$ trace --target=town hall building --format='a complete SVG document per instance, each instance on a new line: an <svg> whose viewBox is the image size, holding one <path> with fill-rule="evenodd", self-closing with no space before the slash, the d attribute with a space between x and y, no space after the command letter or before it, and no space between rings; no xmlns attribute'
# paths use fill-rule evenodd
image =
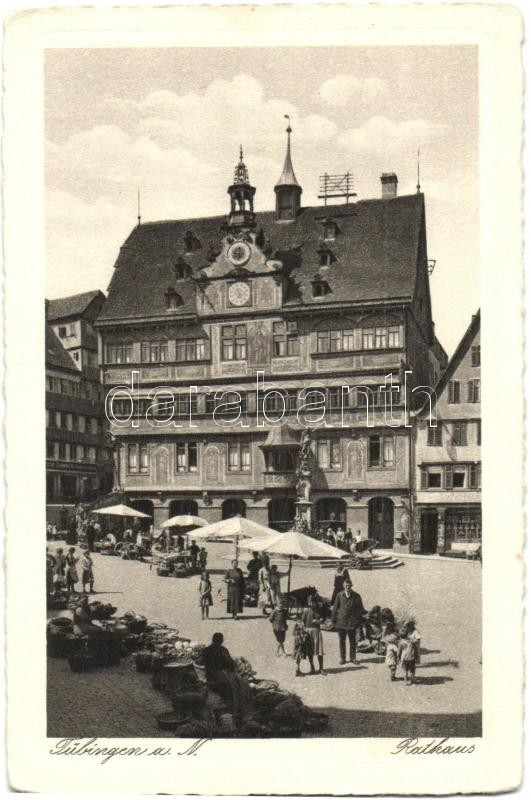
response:
<svg viewBox="0 0 531 800"><path fill-rule="evenodd" d="M156 528L176 513L194 513L212 522L238 513L282 531L292 527L300 495L296 470L302 441L310 442L312 464L307 508L311 526L339 526L378 540L380 547L409 550L412 525L411 495L416 474L410 425L417 404L413 388L435 386L448 360L435 336L431 309L424 194L398 195L396 174L382 174L380 197L373 199L346 198L346 203L304 207L291 156L291 128L281 177L271 191L272 211L254 211L255 192L241 151L228 192L227 215L203 218L139 223L120 248L105 304L96 324L100 335L100 363L105 391L117 390L109 407L115 419L111 428L117 442L117 483L133 505L151 515Z"/></svg>

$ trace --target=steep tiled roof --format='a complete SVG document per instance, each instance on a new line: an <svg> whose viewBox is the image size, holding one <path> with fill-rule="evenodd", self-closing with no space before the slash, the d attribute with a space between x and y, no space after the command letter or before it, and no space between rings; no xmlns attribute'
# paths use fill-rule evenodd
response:
<svg viewBox="0 0 531 800"><path fill-rule="evenodd" d="M49 300L47 304L47 321L54 321L73 316L79 316L85 312L95 298L99 296L104 297L103 293L97 290L86 292L66 297Z"/></svg>
<svg viewBox="0 0 531 800"><path fill-rule="evenodd" d="M331 288L325 300L335 302L350 302L413 297L417 271L418 244L424 220L424 201L422 193L389 199L365 200L351 205L303 208L293 222L278 222L274 211L256 213L257 230L261 232L266 252L283 261L290 276L288 306L319 305L320 301L313 298L312 281L319 273ZM170 318L195 314L194 289L192 279L176 281L174 266L181 257L190 267L193 276L209 265L209 254L218 252L226 216L140 224L135 227L120 250L106 302L98 320L159 316ZM323 223L329 217L336 221L338 232L334 241L325 243L333 256L331 267L319 267L318 249L323 245ZM183 304L169 315L166 309L165 292L171 287L182 297ZM187 254L184 243L187 233L193 234L201 245Z"/></svg>
<svg viewBox="0 0 531 800"><path fill-rule="evenodd" d="M450 359L435 388L436 395L440 396L460 363L468 351L473 340L480 328L481 320L481 314L479 308L476 313L472 315L471 321L464 335ZM429 398L417 412L420 417L425 411L429 411L430 407Z"/></svg>
<svg viewBox="0 0 531 800"><path fill-rule="evenodd" d="M46 349L45 362L46 368L54 368L77 373L79 372L72 358L64 348L52 328L46 323L45 347Z"/></svg>

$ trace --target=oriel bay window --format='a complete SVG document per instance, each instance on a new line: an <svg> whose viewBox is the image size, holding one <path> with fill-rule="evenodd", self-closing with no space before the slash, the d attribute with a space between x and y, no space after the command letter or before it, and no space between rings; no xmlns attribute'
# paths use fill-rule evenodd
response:
<svg viewBox="0 0 531 800"><path fill-rule="evenodd" d="M317 440L317 461L320 468L326 470L341 470L342 466L341 451L341 443L339 438L335 437L329 438L321 438Z"/></svg>
<svg viewBox="0 0 531 800"><path fill-rule="evenodd" d="M247 357L247 331L245 323L235 325L222 325L222 361L245 360Z"/></svg>
<svg viewBox="0 0 531 800"><path fill-rule="evenodd" d="M249 472L251 468L251 462L250 441L235 440L228 443L228 470L231 472Z"/></svg>
<svg viewBox="0 0 531 800"><path fill-rule="evenodd" d="M176 444L176 472L197 472L198 468L198 444L195 442L180 442Z"/></svg>
<svg viewBox="0 0 531 800"><path fill-rule="evenodd" d="M368 436L368 466L374 468L390 468L394 466L395 462L395 441L393 436L377 435Z"/></svg>
<svg viewBox="0 0 531 800"><path fill-rule="evenodd" d="M168 361L168 345L167 341L153 341L151 342L145 342L141 343L141 361L144 363L154 362L158 363Z"/></svg>
<svg viewBox="0 0 531 800"><path fill-rule="evenodd" d="M107 344L106 351L106 363L111 364L131 363L133 360L133 344Z"/></svg>
<svg viewBox="0 0 531 800"><path fill-rule="evenodd" d="M296 466L294 453L290 450L269 450L265 452L266 471L271 472L294 472Z"/></svg>
<svg viewBox="0 0 531 800"><path fill-rule="evenodd" d="M127 447L127 472L133 474L137 473L146 474L148 471L148 449L147 444L129 444Z"/></svg>
<svg viewBox="0 0 531 800"><path fill-rule="evenodd" d="M208 350L207 341L203 338L188 338L184 339L178 339L176 342L176 362L196 361L205 360L208 356Z"/></svg>

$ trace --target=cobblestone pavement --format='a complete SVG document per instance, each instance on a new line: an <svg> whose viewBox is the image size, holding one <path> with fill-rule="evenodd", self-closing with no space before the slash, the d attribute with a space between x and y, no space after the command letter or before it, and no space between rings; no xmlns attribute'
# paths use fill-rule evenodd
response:
<svg viewBox="0 0 531 800"><path fill-rule="evenodd" d="M422 637L422 662L417 669L418 684L407 688L402 679L392 684L382 658L373 654L360 656L360 665L339 666L337 634L324 632L326 675L295 678L293 659L275 657L276 646L270 623L254 609L246 608L239 622L226 618L222 577L234 548L226 543L207 544L215 597L210 620L201 621L198 599L198 577L179 579L158 577L148 564L95 555L96 599L117 605L119 614L131 609L143 614L152 622L162 622L179 629L182 635L208 644L214 631L222 631L231 655L247 657L260 677L278 680L282 687L297 692L307 705L330 714L330 736L477 736L481 734L481 564L408 558L404 566L395 570L351 571L355 590L361 594L366 609L377 605L413 611ZM169 708L168 701L151 687L150 675L136 674L133 659L127 658L118 666L87 674L72 674L66 660L48 659L48 735L54 737L121 737L165 735L157 727L154 715ZM331 570L299 565L293 567L292 588L312 585L329 597L334 579ZM291 649L292 622L287 637L288 653Z"/></svg>

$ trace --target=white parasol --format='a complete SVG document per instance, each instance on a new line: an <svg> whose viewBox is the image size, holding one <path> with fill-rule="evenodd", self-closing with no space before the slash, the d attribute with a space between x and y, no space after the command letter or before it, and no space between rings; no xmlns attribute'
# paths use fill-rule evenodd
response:
<svg viewBox="0 0 531 800"><path fill-rule="evenodd" d="M237 515L188 533L194 539L230 539L234 538L236 541L236 560L238 560L238 545L240 540L244 538L255 538L257 539L268 538L278 533L274 530L239 515Z"/></svg>
<svg viewBox="0 0 531 800"><path fill-rule="evenodd" d="M204 519L193 515L185 514L183 515L179 515L169 518L162 526L163 529L174 527L188 527L192 526L199 527L207 526L208 522Z"/></svg>
<svg viewBox="0 0 531 800"><path fill-rule="evenodd" d="M100 514L105 515L127 517L150 518L150 515L144 513L123 504L119 504L114 506L98 509L91 511L91 514Z"/></svg>
<svg viewBox="0 0 531 800"><path fill-rule="evenodd" d="M349 555L344 551L299 532L291 530L285 533L277 533L267 538L259 538L242 542L240 546L245 549L260 552L268 552L278 555L289 555L288 586L288 604L291 581L292 558L296 557L304 559L317 558L329 558L338 559Z"/></svg>

